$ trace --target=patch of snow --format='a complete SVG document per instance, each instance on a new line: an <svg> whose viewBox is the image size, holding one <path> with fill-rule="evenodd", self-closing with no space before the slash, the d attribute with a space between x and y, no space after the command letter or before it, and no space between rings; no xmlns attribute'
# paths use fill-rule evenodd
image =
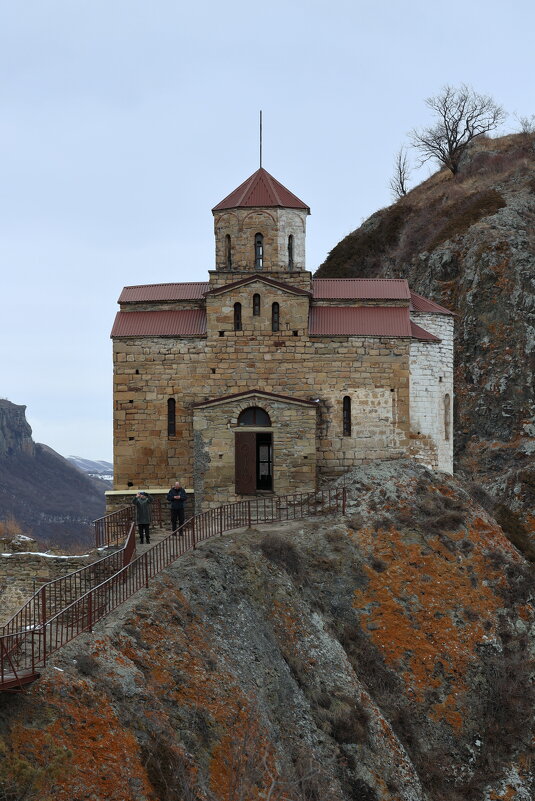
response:
<svg viewBox="0 0 535 801"><path fill-rule="evenodd" d="M79 559L88 557L91 554L75 555L60 555L48 553L36 552L31 551L31 552L2 553L1 556L6 557L15 557L24 555L28 555L44 557L58 559Z"/></svg>

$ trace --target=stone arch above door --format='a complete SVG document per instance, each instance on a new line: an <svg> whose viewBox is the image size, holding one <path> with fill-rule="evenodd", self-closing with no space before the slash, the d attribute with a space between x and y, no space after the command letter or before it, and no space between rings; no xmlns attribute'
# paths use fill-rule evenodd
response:
<svg viewBox="0 0 535 801"><path fill-rule="evenodd" d="M209 508L267 491L278 495L314 491L316 484L316 402L254 390L246 392L210 400L195 405L193 410L194 446L194 483L197 508ZM253 407L261 409L269 417L270 425L239 425L240 414ZM245 476L249 470L249 482L242 483L240 476Z"/></svg>

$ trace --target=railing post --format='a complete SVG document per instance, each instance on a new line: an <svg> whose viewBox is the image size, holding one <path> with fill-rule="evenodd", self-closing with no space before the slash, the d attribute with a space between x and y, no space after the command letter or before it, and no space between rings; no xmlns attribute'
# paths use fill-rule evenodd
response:
<svg viewBox="0 0 535 801"><path fill-rule="evenodd" d="M145 585L148 589L149 585L149 581L148 564L148 551L146 551L144 555L145 559L144 558L145 566Z"/></svg>
<svg viewBox="0 0 535 801"><path fill-rule="evenodd" d="M195 525L195 524L195 516L191 518L191 522L192 540L192 546L194 550L196 547Z"/></svg>
<svg viewBox="0 0 535 801"><path fill-rule="evenodd" d="M220 536L224 535L223 534L223 506L219 506L219 518Z"/></svg>
<svg viewBox="0 0 535 801"><path fill-rule="evenodd" d="M92 590L88 596L88 628L91 633L93 629L93 604L92 600L93 596Z"/></svg>
<svg viewBox="0 0 535 801"><path fill-rule="evenodd" d="M41 589L40 596L41 616L41 620L42 624L46 624L47 617L46 614L46 584Z"/></svg>
<svg viewBox="0 0 535 801"><path fill-rule="evenodd" d="M249 499L247 502L248 522L248 528L250 529L252 528L251 509L251 502Z"/></svg>
<svg viewBox="0 0 535 801"><path fill-rule="evenodd" d="M46 595L44 591L46 587L42 587L42 591L41 604L43 620L41 628L43 639L43 665L46 665L47 659L47 629L46 622L44 619L46 612Z"/></svg>

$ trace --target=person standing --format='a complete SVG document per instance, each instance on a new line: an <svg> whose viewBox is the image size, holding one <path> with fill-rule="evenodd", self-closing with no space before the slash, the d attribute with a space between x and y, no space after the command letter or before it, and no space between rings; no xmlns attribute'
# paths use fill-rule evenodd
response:
<svg viewBox="0 0 535 801"><path fill-rule="evenodd" d="M150 543L150 526L152 510L152 498L145 492L141 491L136 494L133 501L136 511L136 517L141 545L143 544L145 539L147 544Z"/></svg>
<svg viewBox="0 0 535 801"><path fill-rule="evenodd" d="M173 487L169 491L167 495L167 500L170 505L171 517L171 527L173 534L177 528L183 525L184 521L184 503L187 497L186 491L184 490L179 481L176 481Z"/></svg>

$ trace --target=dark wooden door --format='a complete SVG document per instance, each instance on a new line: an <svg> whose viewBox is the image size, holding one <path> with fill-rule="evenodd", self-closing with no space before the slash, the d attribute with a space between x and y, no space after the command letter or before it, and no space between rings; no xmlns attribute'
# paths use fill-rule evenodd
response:
<svg viewBox="0 0 535 801"><path fill-rule="evenodd" d="M244 432L240 431L235 433L235 490L236 494L248 495L255 494L257 486L256 481L256 432Z"/></svg>

